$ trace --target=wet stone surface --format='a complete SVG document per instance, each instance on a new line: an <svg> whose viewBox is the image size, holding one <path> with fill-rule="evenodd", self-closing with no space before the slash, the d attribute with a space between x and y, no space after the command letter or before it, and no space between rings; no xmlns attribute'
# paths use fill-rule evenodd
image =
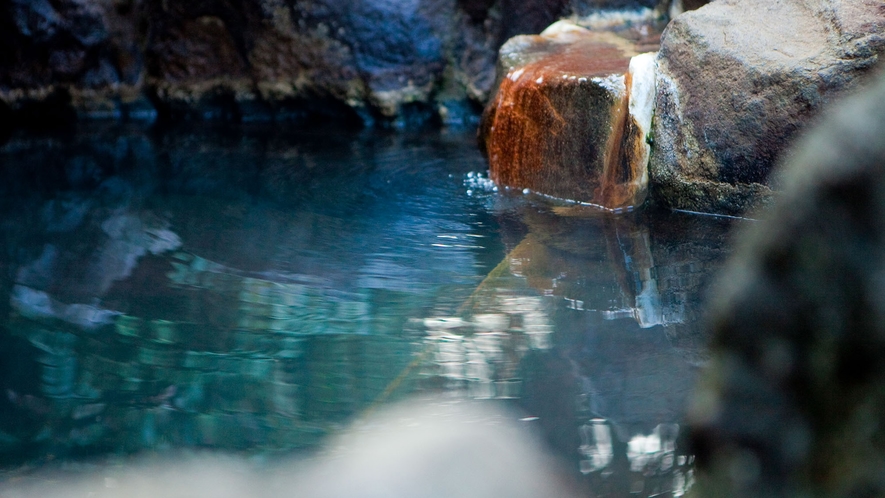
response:
<svg viewBox="0 0 885 498"><path fill-rule="evenodd" d="M723 276L712 309L713 357L692 404L692 438L698 450L699 469L703 471L702 492L722 496L876 496L885 492L883 481L885 378L885 332L882 319L885 228L882 217L885 201L885 144L879 139L885 132L885 77L880 73L868 88L837 105L804 137L795 155L783 164L785 191L768 214L768 218L743 234L740 246Z"/></svg>
<svg viewBox="0 0 885 498"><path fill-rule="evenodd" d="M514 37L502 47L498 62L499 84L497 93L486 108L480 133L480 139L488 159L492 178L502 185L618 210L640 205L646 196L648 151L646 136L650 130L650 110L646 119L636 116L630 102L632 92L643 92L649 95L635 95L636 99L650 106L653 85L633 85L650 76L636 73L630 59L649 47L612 32L592 32L566 22L559 22L540 35Z"/></svg>

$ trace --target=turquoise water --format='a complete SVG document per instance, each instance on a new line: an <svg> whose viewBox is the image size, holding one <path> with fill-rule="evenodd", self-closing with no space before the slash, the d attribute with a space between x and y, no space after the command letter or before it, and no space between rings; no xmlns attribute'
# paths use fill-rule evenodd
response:
<svg viewBox="0 0 885 498"><path fill-rule="evenodd" d="M615 217L493 187L471 132L400 133L285 130L263 126L148 129L92 126L52 135L17 135L0 146L0 458L3 469L38 468L54 463L197 447L266 455L310 451L358 415L396 400L431 393L515 407L527 429L541 434L593 496L678 496L691 483L691 459L680 439L687 396L706 355L699 323L704 292L727 253L731 221L682 213L648 212Z"/></svg>

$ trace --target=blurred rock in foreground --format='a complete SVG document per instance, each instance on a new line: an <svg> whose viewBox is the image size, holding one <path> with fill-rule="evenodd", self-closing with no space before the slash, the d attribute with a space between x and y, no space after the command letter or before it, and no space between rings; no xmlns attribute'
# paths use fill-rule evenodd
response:
<svg viewBox="0 0 885 498"><path fill-rule="evenodd" d="M713 359L693 406L693 435L701 477L699 496L883 496L885 490L885 247L885 74L871 88L845 102L799 143L784 168L784 192L765 221L747 232L722 280L714 315Z"/></svg>
<svg viewBox="0 0 885 498"><path fill-rule="evenodd" d="M297 461L256 470L254 463L231 457L205 457L130 466L108 466L91 476L51 475L25 476L0 484L0 495L11 498L92 496L99 498L150 496L186 496L196 498L291 497L324 497L451 498L573 496L567 482L550 457L545 456L538 443L512 416L478 404L439 401L431 403L408 403L368 417L331 442L322 455L309 461Z"/></svg>

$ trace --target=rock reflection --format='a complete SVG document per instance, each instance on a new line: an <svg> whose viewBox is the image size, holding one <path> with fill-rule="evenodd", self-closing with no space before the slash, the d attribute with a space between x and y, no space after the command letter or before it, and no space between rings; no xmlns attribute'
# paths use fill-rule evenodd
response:
<svg viewBox="0 0 885 498"><path fill-rule="evenodd" d="M86 329L91 329L110 324L118 313L93 304L66 301L88 300L93 301L103 298L114 283L129 277L140 259L147 254L157 255L178 248L181 244L179 237L168 229L168 221L159 219L148 212L126 212L124 207L119 207L106 214L103 210L87 210L88 202L66 207L68 211L60 216L69 219L58 225L52 214L46 217L47 233L67 233L81 227L79 234L93 232L90 244L60 251L55 243L47 243L37 258L18 269L10 303L23 316L34 318L55 318ZM45 212L49 212L55 202L50 201ZM79 219L79 223L71 223L71 218ZM84 218L86 214L90 214L88 224Z"/></svg>
<svg viewBox="0 0 885 498"><path fill-rule="evenodd" d="M426 348L432 353L429 364L425 367L424 375L431 377L437 376L445 379L445 388L451 390L465 390L468 397L479 399L517 399L521 392L521 381L518 370L520 360L529 350L543 350L551 347L553 329L543 299L536 296L510 296L503 294L495 294L493 303L484 303L483 309L487 312L471 316L469 320L449 317L439 317L423 320Z"/></svg>
<svg viewBox="0 0 885 498"><path fill-rule="evenodd" d="M706 352L697 309L709 279L724 257L723 246L731 222L724 220L699 220L675 213L654 218L642 216L616 218L573 208L529 206L520 218L526 225L526 236L515 244L495 276L499 281L485 284L490 288L514 288L514 276L546 298L541 308L555 331L547 348L523 355L514 368L520 376L519 404L534 417L557 451L577 461L576 469L586 476L588 493L593 496L682 496L693 481L692 459L676 444L687 398Z"/></svg>
<svg viewBox="0 0 885 498"><path fill-rule="evenodd" d="M667 326L696 321L698 312L686 317L686 308L699 300L712 271L723 257L722 246L728 227L727 220L711 221L706 228L713 229L711 234L694 233L691 241L663 230L643 217L611 217L580 208L555 208L545 211L532 208L522 214L530 232L509 253L505 263L510 274L525 278L529 285L546 295L561 297L570 309L600 313L606 319L633 318L642 329L660 325ZM672 246L684 242L694 245L703 254L688 254ZM663 261L656 263L656 252ZM653 245L652 238L660 239ZM670 215L671 221L679 215Z"/></svg>
<svg viewBox="0 0 885 498"><path fill-rule="evenodd" d="M683 454L678 454L676 442L679 426L675 424L660 424L648 435L640 434L634 435L627 443L626 458L632 478L626 483L631 494L646 496L683 496L693 483L692 459ZM581 453L584 458L580 462L580 472L586 475L596 475L613 480L615 457L614 449L616 444L610 427L604 419L594 419L581 426Z"/></svg>
<svg viewBox="0 0 885 498"><path fill-rule="evenodd" d="M614 456L614 451L611 431L604 419L593 419L588 423L580 426L581 440L581 445L579 449L584 458L580 462L580 471L585 474L598 471L602 471L612 463Z"/></svg>

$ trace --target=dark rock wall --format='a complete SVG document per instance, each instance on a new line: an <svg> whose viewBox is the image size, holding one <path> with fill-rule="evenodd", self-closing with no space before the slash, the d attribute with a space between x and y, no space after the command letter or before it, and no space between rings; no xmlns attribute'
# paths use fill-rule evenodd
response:
<svg viewBox="0 0 885 498"><path fill-rule="evenodd" d="M133 84L137 81L141 65L137 55L135 20L137 16L132 2L118 2L109 6L106 2L86 4L72 1L51 2L47 0L9 0L2 4L4 14L0 19L3 48L3 70L0 74L0 84L14 88L36 87L58 83L76 83L86 88L116 83Z"/></svg>
<svg viewBox="0 0 885 498"><path fill-rule="evenodd" d="M449 123L471 121L487 98L494 82L494 65L498 47L512 35L538 32L563 15L586 15L603 9L653 7L660 1L580 0L201 0L181 3L162 0L0 0L0 115L17 124L29 120L41 124L80 116L152 119L157 116L241 119L296 119L319 115L365 123L384 122L403 126L438 118Z"/></svg>
<svg viewBox="0 0 885 498"><path fill-rule="evenodd" d="M579 16L584 16L591 15L602 10L614 9L621 10L636 10L646 8L655 9L664 2L652 0L569 0L570 11Z"/></svg>
<svg viewBox="0 0 885 498"><path fill-rule="evenodd" d="M20 118L38 121L62 116L75 107L89 115L124 110L137 96L143 65L143 57L140 47L144 32L140 2L97 2L4 0L0 5L0 97L13 110L21 111Z"/></svg>

